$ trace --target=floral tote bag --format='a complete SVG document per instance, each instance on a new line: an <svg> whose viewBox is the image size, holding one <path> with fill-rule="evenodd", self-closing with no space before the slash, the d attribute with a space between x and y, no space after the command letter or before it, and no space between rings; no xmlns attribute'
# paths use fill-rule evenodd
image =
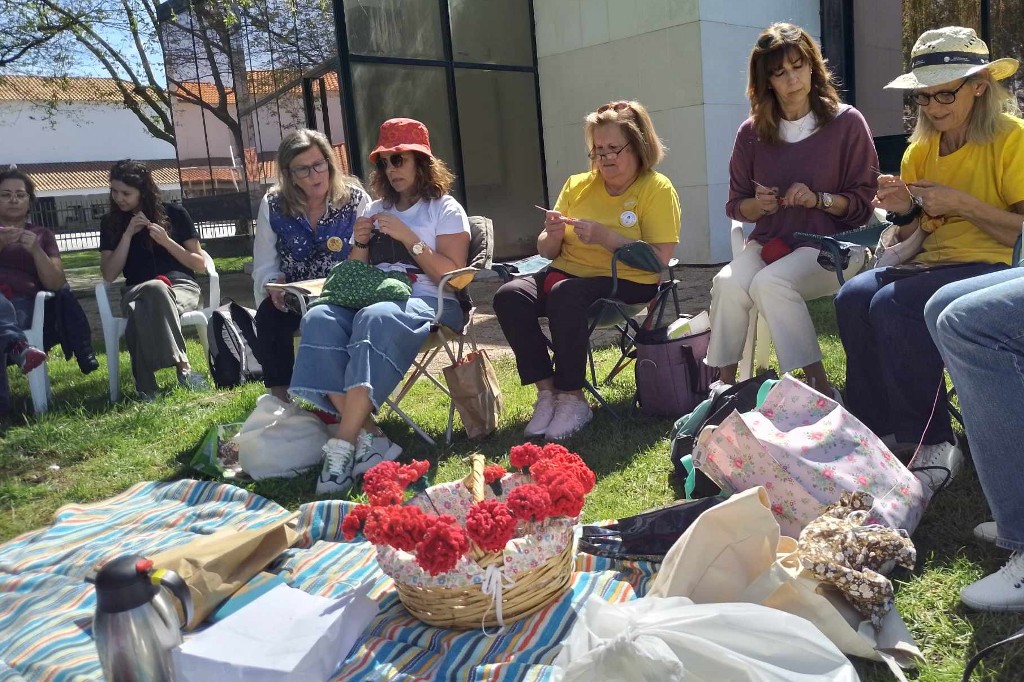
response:
<svg viewBox="0 0 1024 682"><path fill-rule="evenodd" d="M826 506L838 502L844 492L866 492L875 499L867 523L880 523L913 533L930 498L930 492L887 448L874 433L837 403L787 374L771 390L760 407L748 413L733 412L710 434L703 434L694 450L694 463L726 491L737 492L763 485L770 497L772 510L786 535L797 537L805 525L822 514Z"/></svg>

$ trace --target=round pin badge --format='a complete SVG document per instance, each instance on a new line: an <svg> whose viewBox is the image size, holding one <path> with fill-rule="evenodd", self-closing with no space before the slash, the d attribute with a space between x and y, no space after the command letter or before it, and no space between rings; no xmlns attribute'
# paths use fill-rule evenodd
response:
<svg viewBox="0 0 1024 682"><path fill-rule="evenodd" d="M626 227L632 227L636 225L638 219L636 213L630 210L621 212L619 220L621 226Z"/></svg>
<svg viewBox="0 0 1024 682"><path fill-rule="evenodd" d="M331 236L327 241L327 247L330 251L335 252L341 251L343 247L343 243L342 239L336 236Z"/></svg>

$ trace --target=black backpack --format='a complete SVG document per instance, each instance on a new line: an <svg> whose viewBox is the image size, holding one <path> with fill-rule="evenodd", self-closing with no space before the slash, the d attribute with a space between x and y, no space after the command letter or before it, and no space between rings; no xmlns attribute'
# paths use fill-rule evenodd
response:
<svg viewBox="0 0 1024 682"><path fill-rule="evenodd" d="M252 350L257 338L254 320L255 312L231 301L212 311L207 330L209 351L208 358L210 373L216 386L220 388L230 388L238 385L245 381L260 380L263 374L262 368Z"/></svg>

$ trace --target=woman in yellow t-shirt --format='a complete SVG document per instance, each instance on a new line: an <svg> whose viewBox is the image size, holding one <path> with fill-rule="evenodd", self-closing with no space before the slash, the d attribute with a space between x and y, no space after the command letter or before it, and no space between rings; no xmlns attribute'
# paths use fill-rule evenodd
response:
<svg viewBox="0 0 1024 682"><path fill-rule="evenodd" d="M554 261L544 271L503 285L494 296L494 310L515 356L522 384L536 384L537 396L532 417L526 428L526 436L560 440L581 429L593 416L583 393L588 337L587 312L592 303L611 294L611 254L623 245L642 239L653 246L663 264L667 264L680 238L680 203L670 179L652 169L663 159L664 150L645 107L636 101L616 101L603 105L585 118L585 138L592 170L568 178L553 209L548 211L537 244L538 253ZM616 298L628 304L644 303L655 297L659 275L617 264L618 284ZM538 318L547 316L554 356L550 356Z"/></svg>
<svg viewBox="0 0 1024 682"><path fill-rule="evenodd" d="M897 455L917 452L912 467L932 467L917 474L934 489L957 473L963 460L948 418L942 359L926 327L923 308L931 296L944 285L1009 267L1013 242L1021 232L1024 209L1024 127L1013 95L999 82L1016 72L1018 61L1006 58L990 62L988 48L970 28L947 27L922 33L911 53L912 70L889 83L886 88L909 89L918 108L917 124L902 162L901 176L880 175L874 204L889 211L889 220L900 226L899 237L906 240L919 228L927 233L916 259L924 270L902 267L869 270L846 282L835 299L839 331L847 356L846 406L867 425L892 443Z"/></svg>

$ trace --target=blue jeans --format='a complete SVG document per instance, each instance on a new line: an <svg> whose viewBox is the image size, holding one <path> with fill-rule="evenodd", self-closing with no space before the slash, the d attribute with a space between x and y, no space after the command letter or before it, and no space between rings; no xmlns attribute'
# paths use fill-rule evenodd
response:
<svg viewBox="0 0 1024 682"><path fill-rule="evenodd" d="M975 467L998 529L997 545L1015 551L1024 550L1024 483L1021 478L1021 443L1024 438L1024 307L1024 268L1014 268L943 286L929 301L925 309L925 318L958 392Z"/></svg>
<svg viewBox="0 0 1024 682"><path fill-rule="evenodd" d="M929 444L954 441L943 377L943 362L924 322L924 305L938 289L950 283L1007 268L1004 264L972 263L939 268L891 281L889 268L869 270L849 280L840 290L835 301L839 333L847 356L846 407L880 437L892 433L901 442L923 442Z"/></svg>
<svg viewBox="0 0 1024 682"><path fill-rule="evenodd" d="M368 387L373 408L378 410L400 382L428 337L438 302L436 298L411 298L403 302L380 302L358 310L328 304L313 307L304 316L301 325L301 337L288 393L308 401L328 413L337 414L337 410L327 397L328 393L343 394L355 386ZM462 329L463 313L457 301L446 299L441 323L454 329Z"/></svg>

